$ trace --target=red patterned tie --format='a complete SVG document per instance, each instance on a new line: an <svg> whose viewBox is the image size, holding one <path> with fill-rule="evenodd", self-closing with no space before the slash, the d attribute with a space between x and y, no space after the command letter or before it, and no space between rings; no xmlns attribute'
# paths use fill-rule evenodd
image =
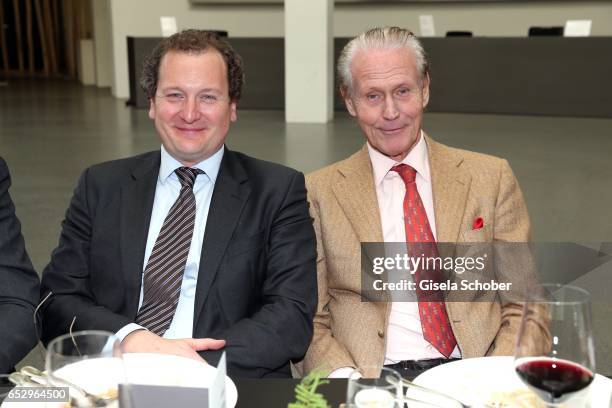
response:
<svg viewBox="0 0 612 408"><path fill-rule="evenodd" d="M419 289L419 283L423 278L438 282L442 281L442 271L436 270L424 270L420 268L414 273L414 280L417 286L417 298L419 302L419 312L424 338L430 343L442 354L448 358L455 347L456 342L445 307L444 300L441 291L430 291L426 293ZM398 172L405 184L406 190L403 205L406 239L407 243L417 243L418 246L409 245L413 251L417 246L422 249L418 254L415 253L411 256L438 257L438 252L425 209L417 189L415 181L416 173L415 169L405 164L395 165L391 170Z"/></svg>

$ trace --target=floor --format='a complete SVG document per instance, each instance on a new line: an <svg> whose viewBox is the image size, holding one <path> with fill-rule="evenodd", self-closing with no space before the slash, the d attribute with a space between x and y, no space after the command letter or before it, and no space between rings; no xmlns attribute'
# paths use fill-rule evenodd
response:
<svg viewBox="0 0 612 408"><path fill-rule="evenodd" d="M136 110L111 96L109 90L82 86L69 81L15 80L0 88L0 155L7 160L13 176L12 194L32 261L39 272L44 268L57 241L62 218L80 173L91 164L159 148L159 140L145 110ZM575 242L593 250L588 254L612 253L612 203L612 119L426 113L424 128L435 140L454 146L496 155L508 159L523 189L532 219L535 241L541 243ZM238 121L231 129L227 142L228 147L264 159L281 163L308 172L348 156L362 145L363 139L358 128L345 113L337 112L335 120L325 125L285 124L282 111L239 111ZM603 261L575 267L575 281L592 292L593 300L593 319L599 372L612 376L612 327L609 322L612 308L609 292L612 287L612 262L604 263L608 258L597 258ZM32 353L27 361L40 364L39 353Z"/></svg>

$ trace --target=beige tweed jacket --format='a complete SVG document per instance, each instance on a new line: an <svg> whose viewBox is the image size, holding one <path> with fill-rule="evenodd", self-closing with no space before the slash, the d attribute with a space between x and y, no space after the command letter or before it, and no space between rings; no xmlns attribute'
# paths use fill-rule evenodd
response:
<svg viewBox="0 0 612 408"><path fill-rule="evenodd" d="M362 302L360 296L360 242L383 242L383 237L372 168L366 145L362 149L350 157L308 175L306 179L311 212L317 237L318 309L314 321L314 333L311 345L302 363L298 365L298 371L304 374L316 368L329 372L341 367L381 367L385 358L386 334L391 302ZM438 242L488 242L493 241L528 242L530 235L530 221L520 188L506 160L483 154L452 148L439 143L426 136L429 155ZM519 303L477 302L446 302L446 308L463 358L491 355L512 355L523 309ZM484 228L472 230L472 223L478 216L484 220ZM370 371L366 376L375 376L378 372Z"/></svg>

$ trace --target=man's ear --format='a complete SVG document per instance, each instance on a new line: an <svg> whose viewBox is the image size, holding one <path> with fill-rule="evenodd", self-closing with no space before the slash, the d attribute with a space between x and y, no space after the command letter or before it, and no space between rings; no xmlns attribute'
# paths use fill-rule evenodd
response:
<svg viewBox="0 0 612 408"><path fill-rule="evenodd" d="M148 99L150 103L148 115L150 119L155 119L156 111L154 100L152 97Z"/></svg>
<svg viewBox="0 0 612 408"><path fill-rule="evenodd" d="M356 116L356 109L354 105L354 103L350 96L349 92L347 88L343 86L343 87L340 88L340 92L343 100L344 100L345 104L350 115L354 117Z"/></svg>
<svg viewBox="0 0 612 408"><path fill-rule="evenodd" d="M230 121L232 122L236 122L237 118L237 100L236 102L235 100L230 103Z"/></svg>
<svg viewBox="0 0 612 408"><path fill-rule="evenodd" d="M426 73L424 78L423 81L422 89L423 97L423 109L425 109L428 104L429 100L429 94L430 94L429 90L430 80L429 73Z"/></svg>

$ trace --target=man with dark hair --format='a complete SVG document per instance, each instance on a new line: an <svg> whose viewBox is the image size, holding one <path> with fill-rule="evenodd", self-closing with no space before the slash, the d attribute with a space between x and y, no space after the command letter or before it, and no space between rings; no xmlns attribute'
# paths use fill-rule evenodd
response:
<svg viewBox="0 0 612 408"><path fill-rule="evenodd" d="M34 323L34 311L38 302L39 292L39 279L33 268L25 248L19 221L15 214L15 209L8 190L11 184L11 180L8 168L4 160L0 157L0 374L12 371L14 367L35 345L37 341L36 329Z"/></svg>
<svg viewBox="0 0 612 408"><path fill-rule="evenodd" d="M289 361L300 359L305 353L312 335L312 319L316 306L315 237L308 209L303 175L291 169L236 153L223 146L231 124L234 120L243 82L242 61L227 42L209 32L189 29L161 41L145 64L141 83L150 100L149 114L162 141L161 150L93 166L83 172L66 215L59 244L43 274L42 295L53 293L44 307L44 342L68 331L72 323L73 330L100 329L116 332L127 352L156 352L183 355L216 364L223 350L227 351L229 375L241 377L290 377Z"/></svg>

